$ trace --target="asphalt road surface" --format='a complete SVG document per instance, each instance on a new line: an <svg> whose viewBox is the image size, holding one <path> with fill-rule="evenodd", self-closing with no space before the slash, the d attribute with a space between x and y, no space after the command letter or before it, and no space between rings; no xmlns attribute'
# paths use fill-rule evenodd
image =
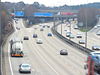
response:
<svg viewBox="0 0 100 75"><path fill-rule="evenodd" d="M51 30L50 28L44 28L44 31L40 31L40 28L42 28L38 25L36 25L30 28L25 28L22 19L19 19L17 25L14 21L14 25L15 31L8 39L4 47L5 57L5 67L4 74L7 75L26 75L24 74L20 74L18 70L19 69L19 65L23 63L27 63L31 65L32 71L32 73L27 75L85 75L84 65L85 61L87 55L84 54L80 52L75 48L74 48L71 46L64 43L59 39L53 35L52 37L48 37L47 34L47 33L52 31ZM14 37L16 37L22 39L23 41L23 48L24 56L25 57L21 58L10 57L10 53L9 40ZM36 42L37 38L33 38L32 36L34 32L35 33L39 36L37 37L43 40L43 44L37 44ZM68 56L66 56L60 55L60 50L63 49L67 49L68 53ZM28 36L29 38L29 40L24 40L23 39L24 36ZM51 23L44 23L51 26L53 25L52 21ZM16 27L19 27L20 29L21 30L17 30ZM37 26L37 29L33 29L36 28ZM42 25L44 25L43 23Z"/></svg>
<svg viewBox="0 0 100 75"><path fill-rule="evenodd" d="M93 48L91 47L95 45L100 46L100 39L99 41L100 37L100 36L97 36L95 30L96 32L99 28L100 31L99 27L97 30L94 28L88 32L87 35L87 48L91 49ZM85 32L81 32L80 30L76 29L74 29L74 25L76 24L71 23L71 30L72 34L76 37L74 39L70 39L71 40L77 43L79 43L79 40L85 40ZM70 31L70 27L67 26L69 25L63 24L62 25L62 35L64 36L69 39L68 37L66 37L66 31L63 30L67 30ZM82 38L76 38L77 34L77 33L81 33L82 34ZM60 34L61 32L61 26L60 24L57 28L57 30ZM85 44L81 44L81 45L85 47ZM99 25L99 22L98 23ZM92 32L93 31L95 32Z"/></svg>

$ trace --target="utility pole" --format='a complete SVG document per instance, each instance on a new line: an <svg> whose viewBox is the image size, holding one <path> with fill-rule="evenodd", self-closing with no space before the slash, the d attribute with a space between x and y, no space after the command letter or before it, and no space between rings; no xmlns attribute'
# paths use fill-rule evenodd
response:
<svg viewBox="0 0 100 75"><path fill-rule="evenodd" d="M54 31L55 29L55 14L53 18L54 22L53 20L54 26Z"/></svg>
<svg viewBox="0 0 100 75"><path fill-rule="evenodd" d="M63 20L61 16L61 36L62 34L62 24Z"/></svg>
<svg viewBox="0 0 100 75"><path fill-rule="evenodd" d="M1 44L1 0L0 1L0 46ZM1 49L1 48L0 47L0 49Z"/></svg>
<svg viewBox="0 0 100 75"><path fill-rule="evenodd" d="M85 46L87 49L87 15L88 17L87 12L87 8L85 11L85 14L86 26L85 38ZM87 2L88 4L88 1Z"/></svg>

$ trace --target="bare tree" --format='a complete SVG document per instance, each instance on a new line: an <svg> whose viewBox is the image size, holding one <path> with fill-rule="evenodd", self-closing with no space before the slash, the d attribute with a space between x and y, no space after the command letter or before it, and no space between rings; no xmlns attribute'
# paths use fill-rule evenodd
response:
<svg viewBox="0 0 100 75"><path fill-rule="evenodd" d="M96 24L97 20L96 16L98 13L98 9L94 8L81 8L79 11L79 13L78 18L79 22L83 22L84 28L86 24L86 22L88 27L92 27Z"/></svg>

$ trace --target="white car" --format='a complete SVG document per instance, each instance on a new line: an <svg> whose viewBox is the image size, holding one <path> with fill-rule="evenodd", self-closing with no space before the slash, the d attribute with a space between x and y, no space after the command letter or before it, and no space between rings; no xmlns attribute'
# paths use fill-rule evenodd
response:
<svg viewBox="0 0 100 75"><path fill-rule="evenodd" d="M37 43L36 41L37 44L42 44L43 43L42 39L37 39Z"/></svg>
<svg viewBox="0 0 100 75"><path fill-rule="evenodd" d="M13 43L19 42L20 44L20 42L23 43L23 41L19 38L16 37L15 39L15 37L13 38L8 42Z"/></svg>
<svg viewBox="0 0 100 75"><path fill-rule="evenodd" d="M95 26L93 27L96 29L99 27Z"/></svg>
<svg viewBox="0 0 100 75"><path fill-rule="evenodd" d="M100 32L97 32L96 35L100 35Z"/></svg>
<svg viewBox="0 0 100 75"><path fill-rule="evenodd" d="M79 40L79 44L85 44L85 40Z"/></svg>
<svg viewBox="0 0 100 75"><path fill-rule="evenodd" d="M76 37L72 34L71 33L69 37L71 38L75 38Z"/></svg>
<svg viewBox="0 0 100 75"><path fill-rule="evenodd" d="M22 73L31 73L31 66L28 64L20 64L19 67L19 72Z"/></svg>
<svg viewBox="0 0 100 75"><path fill-rule="evenodd" d="M97 25L97 27L100 27L100 25Z"/></svg>
<svg viewBox="0 0 100 75"><path fill-rule="evenodd" d="M78 37L76 38L82 38L82 34L80 33L79 32L76 36Z"/></svg>
<svg viewBox="0 0 100 75"><path fill-rule="evenodd" d="M71 37L69 36L73 33L67 31L66 36L67 37Z"/></svg>
<svg viewBox="0 0 100 75"><path fill-rule="evenodd" d="M92 50L100 50L100 46L94 45L93 47L92 45Z"/></svg>
<svg viewBox="0 0 100 75"><path fill-rule="evenodd" d="M76 25L75 24L74 29L78 29L78 26Z"/></svg>

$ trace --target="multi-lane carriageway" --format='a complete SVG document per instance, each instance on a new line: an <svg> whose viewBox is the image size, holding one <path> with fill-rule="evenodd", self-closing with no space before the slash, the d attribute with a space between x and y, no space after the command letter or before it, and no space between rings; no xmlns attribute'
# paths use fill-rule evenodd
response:
<svg viewBox="0 0 100 75"><path fill-rule="evenodd" d="M100 27L96 28L94 28L90 30L87 34L87 48L92 49L92 45L93 46L95 45L100 46L100 36L96 35L96 33L100 31ZM78 29L74 29L75 24L76 25L78 25L72 22L71 24L69 22L69 25L71 25L71 31L72 33L75 37L74 39L70 39L71 40L77 43L79 43L79 40L85 40L86 36L85 38L85 32L82 32ZM69 39L68 37L66 37L66 31L63 30L69 30L70 32L70 27L68 27L68 24L62 24L62 35L64 36ZM82 38L76 38L77 33L82 33ZM57 28L57 30L60 34L61 32L61 26L60 24ZM100 25L100 18L97 24L98 25ZM85 47L85 44L81 44L81 45Z"/></svg>
<svg viewBox="0 0 100 75"><path fill-rule="evenodd" d="M27 75L85 75L84 65L86 57L86 55L82 53L78 50L67 44L66 44L56 37L55 36L49 37L47 35L48 32L51 32L51 29L47 28L44 28L44 32L40 31L40 26L38 25L34 26L30 28L25 28L24 24L22 19L19 19L17 25L14 20L14 24L15 32L11 35L9 36L4 46L3 51L4 49L5 63L4 61L5 67L3 71L4 75L25 75L18 72L19 65L23 63L27 63L31 65L32 71L32 73ZM29 40L23 40L23 48L24 54L25 54L23 58L20 58L10 57L10 54L9 41L11 38L16 37L23 39L23 38L26 34L29 38ZM37 37L43 40L43 44L36 44L36 39L32 37L33 33L35 33L39 36ZM69 54L68 56L64 56L59 54L59 51L62 49L67 49ZM52 21L51 23L44 23L47 25L53 26L53 25ZM16 27L19 27L20 29L21 30L17 30ZM37 28L35 31L34 28L37 27ZM42 25L44 25L43 23Z"/></svg>

